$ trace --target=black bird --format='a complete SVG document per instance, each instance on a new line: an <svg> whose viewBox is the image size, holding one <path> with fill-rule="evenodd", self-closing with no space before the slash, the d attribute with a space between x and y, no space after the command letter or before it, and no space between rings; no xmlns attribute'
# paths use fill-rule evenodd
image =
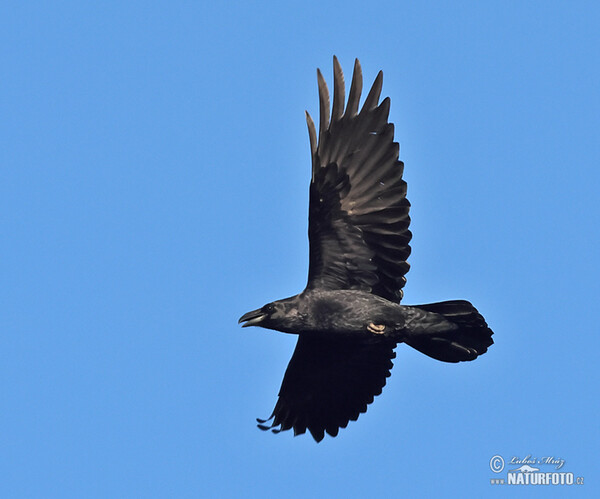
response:
<svg viewBox="0 0 600 499"><path fill-rule="evenodd" d="M469 361L486 352L492 342L492 332L476 309L468 301L454 301L412 306L399 305L409 266L406 260L410 254L409 207L398 144L393 141L394 127L388 120L390 97L378 104L382 85L382 71L378 74L359 112L359 104L362 88L362 69L357 59L346 106L344 77L338 59L334 56L334 93L331 115L328 89L321 72L317 70L320 107L320 119L318 141L313 119L306 113L312 157L312 177L310 186L309 225L310 256L308 282L304 291L296 296L270 303L241 317L242 327L257 326L298 335L298 342L285 374L272 415L268 420L258 420L259 428L277 433L293 428L295 436L309 431L317 442L322 440L325 432L334 437L350 420L354 421L381 392L390 373L397 343L404 343L437 360L448 362Z"/></svg>

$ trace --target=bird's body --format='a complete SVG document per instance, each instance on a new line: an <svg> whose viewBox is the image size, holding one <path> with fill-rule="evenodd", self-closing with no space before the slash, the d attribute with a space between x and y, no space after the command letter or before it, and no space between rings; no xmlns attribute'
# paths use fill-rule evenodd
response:
<svg viewBox="0 0 600 499"><path fill-rule="evenodd" d="M283 311L271 328L269 320L263 323L262 327L269 328L288 333L302 335L311 335L323 338L338 338L342 337L365 338L378 334L391 339L399 343L426 332L435 333L444 330L452 330L456 326L441 315L414 307L400 305L373 294L358 290L325 290L317 289L306 291L298 295L274 303L283 305ZM371 325L380 326L382 330L375 333L369 329ZM261 315L259 311L248 313Z"/></svg>
<svg viewBox="0 0 600 499"><path fill-rule="evenodd" d="M468 301L458 300L412 306L400 305L410 252L409 210L402 162L398 160L398 144L393 141L394 127L388 120L390 101L388 97L378 104L382 83L380 71L359 112L359 102L362 89L362 71L357 59L346 106L344 78L340 65L334 56L334 95L330 113L329 91L319 70L318 74L320 109L319 134L307 112L312 161L309 213L310 266L307 286L301 294L270 303L241 317L244 326L258 326L300 336L285 374L270 425L259 419L259 427L276 433L293 428L295 435L309 430L317 442L323 439L325 431L332 436L358 417L381 391L391 370L397 343L404 343L433 358L446 362L469 361L484 353L492 343L492 332L476 309Z"/></svg>
<svg viewBox="0 0 600 499"><path fill-rule="evenodd" d="M333 336L369 337L374 334L368 329L370 324L385 326L385 330L381 334L399 336L405 331L406 319L405 307L375 295L358 290L344 290L334 291L317 289L308 291L299 295L300 310L305 319L306 329L297 330L299 334L311 334Z"/></svg>

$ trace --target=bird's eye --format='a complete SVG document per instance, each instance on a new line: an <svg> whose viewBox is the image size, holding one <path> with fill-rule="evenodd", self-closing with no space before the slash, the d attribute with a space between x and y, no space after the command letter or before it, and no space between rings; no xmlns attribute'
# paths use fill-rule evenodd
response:
<svg viewBox="0 0 600 499"><path fill-rule="evenodd" d="M265 312L269 314L272 314L275 310L275 309L274 305L270 304L269 304L265 306Z"/></svg>

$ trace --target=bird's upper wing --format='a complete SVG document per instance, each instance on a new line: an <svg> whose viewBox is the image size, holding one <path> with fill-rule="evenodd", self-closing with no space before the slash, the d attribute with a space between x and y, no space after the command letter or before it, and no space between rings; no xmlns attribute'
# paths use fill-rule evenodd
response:
<svg viewBox="0 0 600 499"><path fill-rule="evenodd" d="M410 204L406 198L406 182L402 179L403 163L398 160L399 146L393 141L394 127L388 120L390 101L387 97L378 105L382 84L382 71L378 75L359 113L358 109L362 85L362 72L360 64L356 59L348 101L345 109L345 87L343 74L338 61L334 56L334 93L331 120L328 88L319 70L318 77L320 108L320 122L318 140L314 124L308 112L307 117L312 157L312 177L310 189L309 225L310 259L307 289L359 289L373 293L396 302L400 301L409 265L406 260L410 253L409 209Z"/></svg>
<svg viewBox="0 0 600 499"><path fill-rule="evenodd" d="M271 417L273 421L271 425L265 426L266 420L259 420L259 428L265 430L272 429L275 433L293 428L295 435L305 433L307 428L318 443L322 440L325 432L335 437L338 433L339 428L345 428L350 420L356 421L360 413L364 413L376 395L380 394L393 365L395 343L382 338L352 339L324 338L301 335L287 369L279 393L279 397Z"/></svg>

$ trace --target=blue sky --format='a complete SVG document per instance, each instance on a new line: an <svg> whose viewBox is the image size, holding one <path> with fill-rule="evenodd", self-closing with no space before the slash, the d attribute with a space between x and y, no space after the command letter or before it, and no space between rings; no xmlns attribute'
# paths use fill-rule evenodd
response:
<svg viewBox="0 0 600 499"><path fill-rule="evenodd" d="M5 497L379 497L418 496L593 495L598 492L598 341L600 130L599 8L595 2L349 2L156 2L6 2L0 9L0 277L0 401L0 496ZM332 55L337 54L349 80L354 57L361 59L367 87L381 68L409 188L413 237L405 304L464 298L474 302L494 330L496 344L476 362L453 365L436 362L401 344L388 386L360 420L317 446L310 438L267 434L255 429L254 418L270 415L295 337L236 325L240 314L304 289L308 263L307 212L310 159L304 109L317 116L316 66L331 83ZM586 478L585 487L493 487L489 459L497 454L505 458L554 456L565 460L565 470Z"/></svg>

